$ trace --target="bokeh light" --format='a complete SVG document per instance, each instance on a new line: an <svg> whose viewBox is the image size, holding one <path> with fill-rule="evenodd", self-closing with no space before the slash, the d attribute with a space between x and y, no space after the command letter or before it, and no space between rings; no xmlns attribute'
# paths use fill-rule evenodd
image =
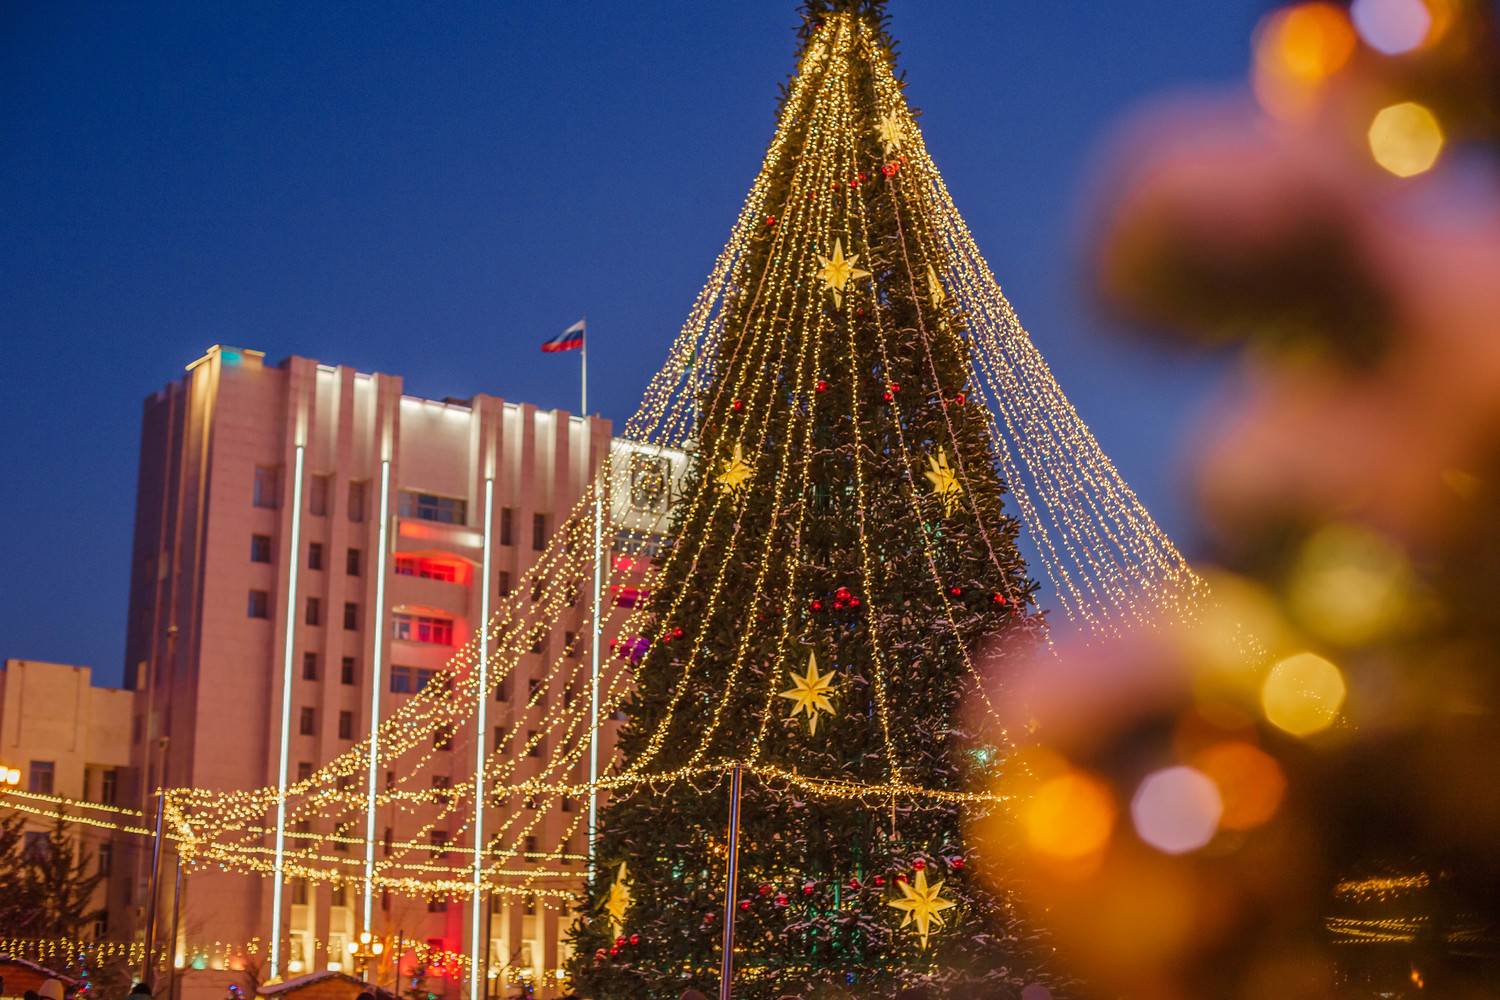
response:
<svg viewBox="0 0 1500 1000"><path fill-rule="evenodd" d="M1425 42L1433 26L1432 12L1423 0L1354 0L1350 11L1352 20L1360 36L1371 47L1390 56L1415 50Z"/></svg>
<svg viewBox="0 0 1500 1000"><path fill-rule="evenodd" d="M1039 853L1056 859L1068 861L1083 859L1102 850L1110 839L1115 819L1115 806L1109 789L1100 781L1082 772L1071 771L1044 782L1028 800L1024 809L1023 819L1028 843Z"/></svg>
<svg viewBox="0 0 1500 1000"><path fill-rule="evenodd" d="M1272 668L1262 686L1261 699L1266 718L1275 726L1296 736L1308 736L1326 729L1337 717L1345 698L1346 688L1341 672L1333 663L1313 653L1304 652L1280 661Z"/></svg>
<svg viewBox="0 0 1500 1000"><path fill-rule="evenodd" d="M1286 783L1280 767L1274 759L1256 746L1240 739L1215 744L1194 757L1193 764L1215 784L1222 801L1223 810L1219 823L1223 829L1246 830L1262 825L1274 816L1284 796Z"/></svg>
<svg viewBox="0 0 1500 1000"><path fill-rule="evenodd" d="M1415 102L1403 102L1382 109L1375 117L1368 132L1369 147L1376 162L1389 172L1399 177L1410 177L1426 172L1437 162L1444 145L1444 134L1436 117L1427 107Z"/></svg>
<svg viewBox="0 0 1500 1000"><path fill-rule="evenodd" d="M1304 108L1322 83L1345 66L1357 48L1358 39L1345 11L1333 3L1313 2L1300 4L1272 12L1261 23L1257 30L1254 43L1254 89L1263 106L1273 114L1290 115Z"/></svg>
<svg viewBox="0 0 1500 1000"><path fill-rule="evenodd" d="M1398 549L1379 535L1358 527L1343 524L1324 527L1306 542L1288 583L1288 603L1303 626L1322 638L1345 645L1354 645L1380 638L1396 630L1412 607L1412 584L1408 561Z"/></svg>
<svg viewBox="0 0 1500 1000"><path fill-rule="evenodd" d="M1131 804L1132 817L1137 834L1146 843L1166 853L1179 855L1205 846L1217 831L1223 811L1223 803L1215 783L1206 775L1192 767L1175 766L1152 773L1142 781Z"/></svg>

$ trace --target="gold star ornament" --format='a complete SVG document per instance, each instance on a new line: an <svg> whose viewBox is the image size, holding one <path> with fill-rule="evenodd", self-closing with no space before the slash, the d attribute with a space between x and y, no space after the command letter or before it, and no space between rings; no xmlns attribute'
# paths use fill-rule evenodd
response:
<svg viewBox="0 0 1500 1000"><path fill-rule="evenodd" d="M946 293L933 266L929 264L927 270L928 287L930 299L934 306L941 306L947 299Z"/></svg>
<svg viewBox="0 0 1500 1000"><path fill-rule="evenodd" d="M738 494L745 490L753 472L753 468L743 455L742 446L737 442L734 447L732 456L725 464L722 472L716 477L716 481L723 487L732 493Z"/></svg>
<svg viewBox="0 0 1500 1000"><path fill-rule="evenodd" d="M789 717L794 718L805 711L808 717L809 733L815 735L820 712L834 713L834 708L828 696L832 693L835 672L831 670L826 674L820 674L814 652L810 650L806 675L792 674L794 687L781 693L780 697L788 699L794 703Z"/></svg>
<svg viewBox="0 0 1500 1000"><path fill-rule="evenodd" d="M891 112L882 118L877 125L876 132L882 144L887 155L894 151L899 150L904 137L904 130L899 117L895 112Z"/></svg>
<svg viewBox="0 0 1500 1000"><path fill-rule="evenodd" d="M915 922L923 951L927 948L929 937L935 925L938 929L946 925L941 912L956 905L955 901L941 896L943 881L928 885L924 869L915 872L914 885L903 881L896 883L903 897L888 901L888 905L904 912L901 928Z"/></svg>
<svg viewBox="0 0 1500 1000"><path fill-rule="evenodd" d="M817 255L822 267L816 274L833 293L835 305L841 307L844 290L851 280L870 277L870 272L855 268L859 255L852 255L845 259L840 239L836 239L834 255L830 258Z"/></svg>
<svg viewBox="0 0 1500 1000"><path fill-rule="evenodd" d="M605 902L604 909L611 919L615 936L619 936L623 932L625 915L631 905L632 899L629 887L626 862L622 862L619 866L616 878L610 889Z"/></svg>
<svg viewBox="0 0 1500 1000"><path fill-rule="evenodd" d="M951 516L958 507L963 493L962 487L948 461L945 450L940 449L936 457L928 456L929 468L923 473L932 485L934 494L944 502L945 516Z"/></svg>

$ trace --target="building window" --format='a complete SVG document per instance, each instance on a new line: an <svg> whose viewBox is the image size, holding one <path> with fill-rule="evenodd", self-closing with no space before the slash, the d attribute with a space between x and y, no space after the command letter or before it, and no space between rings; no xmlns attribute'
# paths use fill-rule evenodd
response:
<svg viewBox="0 0 1500 1000"><path fill-rule="evenodd" d="M295 905L307 905L309 896L309 887L308 880L302 879L295 879L292 885L292 903ZM295 943L300 941L300 935L293 935L291 940Z"/></svg>
<svg viewBox="0 0 1500 1000"><path fill-rule="evenodd" d="M527 757L540 757L543 755L542 738L538 731L534 730L528 730L528 744Z"/></svg>
<svg viewBox="0 0 1500 1000"><path fill-rule="evenodd" d="M391 853L394 834L393 828L388 826L384 828L382 840L382 853L387 856Z"/></svg>
<svg viewBox="0 0 1500 1000"><path fill-rule="evenodd" d="M547 518L545 514L538 513L533 515L532 548L537 551L541 551L545 548L547 536Z"/></svg>
<svg viewBox="0 0 1500 1000"><path fill-rule="evenodd" d="M428 901L427 908L427 912L432 913L446 913L448 908L448 900L445 898L433 898ZM439 949L442 944L442 939L436 939L439 943Z"/></svg>
<svg viewBox="0 0 1500 1000"><path fill-rule="evenodd" d="M431 775L431 786L433 790L433 798L436 803L443 805L448 805L452 801L451 788L451 777L446 775L435 775Z"/></svg>
<svg viewBox="0 0 1500 1000"><path fill-rule="evenodd" d="M46 761L34 760L30 762L28 788L30 792L50 795L54 793L55 765L54 761Z"/></svg>
<svg viewBox="0 0 1500 1000"><path fill-rule="evenodd" d="M502 507L500 521L500 545L510 545L514 544L513 538L515 509L508 507Z"/></svg>
<svg viewBox="0 0 1500 1000"><path fill-rule="evenodd" d="M499 702L506 702L510 701L511 681L510 675L506 675L499 680L496 686L496 700Z"/></svg>
<svg viewBox="0 0 1500 1000"><path fill-rule="evenodd" d="M362 575L362 550L357 548L349 548L346 553L346 575L354 577L358 577Z"/></svg>
<svg viewBox="0 0 1500 1000"><path fill-rule="evenodd" d="M49 857L51 852L51 844L48 833L44 831L25 831L24 835L22 853L23 858L39 862Z"/></svg>
<svg viewBox="0 0 1500 1000"><path fill-rule="evenodd" d="M106 877L111 874L112 866L113 844L106 842L98 845L96 854L97 860L97 874Z"/></svg>
<svg viewBox="0 0 1500 1000"><path fill-rule="evenodd" d="M259 590L250 590L248 597L248 617L255 619L269 619L269 595L267 591Z"/></svg>
<svg viewBox="0 0 1500 1000"><path fill-rule="evenodd" d="M114 768L106 768L101 773L99 803L107 805L115 805L117 801L119 785L118 776L118 770Z"/></svg>
<svg viewBox="0 0 1500 1000"><path fill-rule="evenodd" d="M494 750L498 752L506 748L507 741L505 737L505 731L504 727L494 727Z"/></svg>
<svg viewBox="0 0 1500 1000"><path fill-rule="evenodd" d="M354 717L352 711L340 711L338 719L338 738L347 740L352 739L354 734Z"/></svg>
<svg viewBox="0 0 1500 1000"><path fill-rule="evenodd" d="M454 623L452 619L396 613L393 617L393 637L400 640L450 646L454 644Z"/></svg>
<svg viewBox="0 0 1500 1000"><path fill-rule="evenodd" d="M578 658L580 654L577 642L577 633L570 631L565 632L565 643L566 655L571 658Z"/></svg>
<svg viewBox="0 0 1500 1000"><path fill-rule="evenodd" d="M436 673L434 670L404 666L392 666L390 677L390 689L391 693L408 694L417 693L426 687L432 680Z"/></svg>
<svg viewBox="0 0 1500 1000"><path fill-rule="evenodd" d="M309 513L313 516L326 517L328 513L332 483L332 477L325 474L315 474L310 477L308 486L309 494Z"/></svg>
<svg viewBox="0 0 1500 1000"><path fill-rule="evenodd" d="M397 556L395 562L395 574L436 580L444 582L457 582L459 578L458 566L452 562L412 556Z"/></svg>
<svg viewBox="0 0 1500 1000"><path fill-rule="evenodd" d="M298 762L297 769L297 779L299 782L307 780L313 775L313 766L311 762Z"/></svg>
<svg viewBox="0 0 1500 1000"><path fill-rule="evenodd" d="M534 703L540 705L545 706L545 695L538 696L542 690L542 681L536 678L528 679L528 704Z"/></svg>
<svg viewBox="0 0 1500 1000"><path fill-rule="evenodd" d="M355 658L346 656L341 659L341 684L353 686L356 682L355 669Z"/></svg>
<svg viewBox="0 0 1500 1000"><path fill-rule="evenodd" d="M538 853L537 848L538 844L536 836L530 835L524 838L523 851L523 858L530 860Z"/></svg>
<svg viewBox="0 0 1500 1000"><path fill-rule="evenodd" d="M531 599L532 603L537 603L541 600L544 590L544 582L539 578L533 580L531 590Z"/></svg>
<svg viewBox="0 0 1500 1000"><path fill-rule="evenodd" d="M440 860L446 858L449 836L446 831L434 830L429 833L432 849L430 854L431 860Z"/></svg>
<svg viewBox="0 0 1500 1000"><path fill-rule="evenodd" d="M575 807L573 798L564 795L561 799L560 807L562 812L567 813L573 812Z"/></svg>
<svg viewBox="0 0 1500 1000"><path fill-rule="evenodd" d="M279 490L280 468L273 466L257 466L254 471L253 494L253 506L266 509L275 509L279 507Z"/></svg>
<svg viewBox="0 0 1500 1000"><path fill-rule="evenodd" d="M539 636L533 643L531 649L531 653L545 656L547 653L547 636Z"/></svg>
<svg viewBox="0 0 1500 1000"><path fill-rule="evenodd" d="M452 725L444 724L435 728L433 739L433 749L443 751L451 751L453 746L454 731Z"/></svg>
<svg viewBox="0 0 1500 1000"><path fill-rule="evenodd" d="M252 535L250 551L250 561L254 563L262 563L269 564L272 560L271 537L264 535Z"/></svg>
<svg viewBox="0 0 1500 1000"><path fill-rule="evenodd" d="M308 597L305 608L305 624L312 626L317 626L321 624L321 600L316 597Z"/></svg>
<svg viewBox="0 0 1500 1000"><path fill-rule="evenodd" d="M399 503L399 513L402 517L448 524L461 525L466 523L466 502L459 499L403 490L400 494Z"/></svg>
<svg viewBox="0 0 1500 1000"><path fill-rule="evenodd" d="M343 629L351 631L356 631L360 628L359 621L359 607L358 603L352 602L346 602L344 606L343 621Z"/></svg>
<svg viewBox="0 0 1500 1000"><path fill-rule="evenodd" d="M314 652L305 652L302 665L302 677L306 680L318 680L318 654Z"/></svg>
<svg viewBox="0 0 1500 1000"><path fill-rule="evenodd" d="M362 481L351 481L348 486L348 521L353 522L363 522L366 517L366 483Z"/></svg>
<svg viewBox="0 0 1500 1000"><path fill-rule="evenodd" d="M510 596L512 588L511 575L509 571L499 571L497 579L497 588L500 596Z"/></svg>
<svg viewBox="0 0 1500 1000"><path fill-rule="evenodd" d="M304 707L300 709L299 726L299 734L311 736L315 734L316 713L314 707Z"/></svg>
<svg viewBox="0 0 1500 1000"><path fill-rule="evenodd" d="M318 542L310 542L308 548L308 570L322 571L324 567L324 547L322 543Z"/></svg>

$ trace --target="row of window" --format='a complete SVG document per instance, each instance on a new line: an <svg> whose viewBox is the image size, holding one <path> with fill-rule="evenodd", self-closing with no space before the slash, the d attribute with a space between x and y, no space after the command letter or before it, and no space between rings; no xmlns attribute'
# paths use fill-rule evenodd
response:
<svg viewBox="0 0 1500 1000"><path fill-rule="evenodd" d="M251 537L250 561L254 563L269 564L273 561L272 541L271 536L256 534ZM325 569L325 545L320 542L310 542L307 551L307 566L309 570L321 571ZM362 575L363 562L361 549L351 547L346 550L345 573L350 576L357 577Z"/></svg>
<svg viewBox="0 0 1500 1000"><path fill-rule="evenodd" d="M85 770L84 799L106 805L116 805L119 794L119 774L117 769L107 768L98 771L99 785L97 792L92 786L93 771ZM28 763L27 788L29 792L50 795L56 794L56 762L51 760L33 760Z"/></svg>
<svg viewBox="0 0 1500 1000"><path fill-rule="evenodd" d="M401 490L398 497L398 515L405 518L463 526L469 518L466 500L429 493ZM279 509L281 493L281 468L277 466L257 466L253 473L252 506L267 509ZM307 481L308 514L323 518L330 513L334 477L330 474L311 474ZM347 514L350 522L364 522L366 515L367 482L351 481L348 485ZM500 511L500 544L514 545L516 508L502 507ZM532 520L532 548L538 551L544 550L548 533L548 515L535 513Z"/></svg>
<svg viewBox="0 0 1500 1000"><path fill-rule="evenodd" d="M281 488L281 466L257 466L254 471L252 490L252 505L258 508L275 509L280 508ZM330 474L313 474L308 477L307 484L308 513L313 516L324 517L329 516L334 477ZM348 485L346 510L350 522L364 522L366 515L367 482L362 481L351 481Z"/></svg>

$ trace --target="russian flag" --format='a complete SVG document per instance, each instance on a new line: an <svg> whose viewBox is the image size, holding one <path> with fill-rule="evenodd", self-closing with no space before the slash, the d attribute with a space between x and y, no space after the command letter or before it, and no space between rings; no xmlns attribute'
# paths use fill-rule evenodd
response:
<svg viewBox="0 0 1500 1000"><path fill-rule="evenodd" d="M568 328L559 335L543 343L541 350L547 353L554 353L582 349L584 345L585 327L585 321L581 320Z"/></svg>

